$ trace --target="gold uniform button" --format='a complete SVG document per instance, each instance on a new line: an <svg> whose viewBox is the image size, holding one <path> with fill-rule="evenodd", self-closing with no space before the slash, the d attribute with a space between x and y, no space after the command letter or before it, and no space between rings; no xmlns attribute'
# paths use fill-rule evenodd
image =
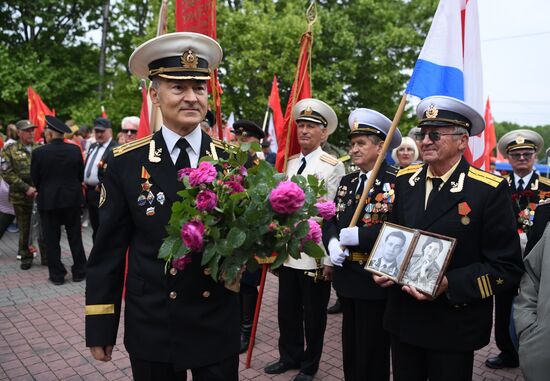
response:
<svg viewBox="0 0 550 381"><path fill-rule="evenodd" d="M210 268L206 267L203 272L205 276L206 275L211 275L211 271Z"/></svg>
<svg viewBox="0 0 550 381"><path fill-rule="evenodd" d="M208 298L210 296L210 292L208 291L204 291L202 294L202 295L204 298Z"/></svg>
<svg viewBox="0 0 550 381"><path fill-rule="evenodd" d="M171 268L169 272L170 272L171 275L175 276L177 273L178 272L176 268Z"/></svg>
<svg viewBox="0 0 550 381"><path fill-rule="evenodd" d="M175 291L171 291L169 294L170 299L176 299L177 297L177 293Z"/></svg>

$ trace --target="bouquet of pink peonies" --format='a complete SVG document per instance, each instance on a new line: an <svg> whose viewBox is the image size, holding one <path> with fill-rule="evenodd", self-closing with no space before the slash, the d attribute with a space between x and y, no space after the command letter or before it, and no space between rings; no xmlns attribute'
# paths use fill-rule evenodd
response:
<svg viewBox="0 0 550 381"><path fill-rule="evenodd" d="M196 169L184 168L177 173L186 188L178 193L183 199L173 204L171 217L167 230L169 235L164 241L158 256L168 264L182 271L191 260L190 252L202 252L201 265L208 267L214 280L222 278L227 282L232 283L244 267L254 271L258 266L256 257L263 258L271 257L273 253L277 253L271 268L279 267L289 255L298 259L301 251L318 259L325 255L320 246L321 238L321 228L318 221L332 218L336 211L334 203L320 198L326 193L323 182L318 180L315 176L286 178L265 161L247 169L249 144L237 148L228 146L229 158L214 160L210 157L203 157Z"/></svg>

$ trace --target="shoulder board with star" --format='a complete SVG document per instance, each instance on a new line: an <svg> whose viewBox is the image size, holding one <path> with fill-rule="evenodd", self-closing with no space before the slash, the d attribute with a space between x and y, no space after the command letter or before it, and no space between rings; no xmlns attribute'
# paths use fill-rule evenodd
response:
<svg viewBox="0 0 550 381"><path fill-rule="evenodd" d="M342 162L345 162L351 159L350 155L345 155L338 158L338 160Z"/></svg>
<svg viewBox="0 0 550 381"><path fill-rule="evenodd" d="M230 149L232 150L236 150L238 149L237 145L220 140L215 138L211 138L212 142L210 143L217 148L218 148L225 151L226 150Z"/></svg>
<svg viewBox="0 0 550 381"><path fill-rule="evenodd" d="M113 153L114 157L116 157L124 154L133 150L149 144L151 140L153 135L152 134L142 138L113 148Z"/></svg>
<svg viewBox="0 0 550 381"><path fill-rule="evenodd" d="M542 176L539 176L538 178L539 182L547 186L550 186L550 179L547 178Z"/></svg>
<svg viewBox="0 0 550 381"><path fill-rule="evenodd" d="M410 174L414 173L422 168L423 164L413 164L398 171L396 176L398 177L403 175Z"/></svg>
<svg viewBox="0 0 550 381"><path fill-rule="evenodd" d="M339 160L334 157L329 155L325 153L320 156L320 160L329 164L333 166L336 166L339 162Z"/></svg>
<svg viewBox="0 0 550 381"><path fill-rule="evenodd" d="M501 177L481 170L474 167L469 167L468 177L487 184L495 188L505 179Z"/></svg>

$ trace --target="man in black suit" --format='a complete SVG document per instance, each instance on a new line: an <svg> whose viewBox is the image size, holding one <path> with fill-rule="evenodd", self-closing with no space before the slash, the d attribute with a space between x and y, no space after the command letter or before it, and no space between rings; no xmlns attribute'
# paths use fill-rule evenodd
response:
<svg viewBox="0 0 550 381"><path fill-rule="evenodd" d="M346 381L389 380L390 354L389 334L382 327L387 292L375 284L370 274L364 268L379 232L382 223L388 220L394 199L393 191L397 169L383 162L366 202L356 227L350 228L349 225L369 176L386 139L391 139L390 148L395 148L401 144L401 135L398 129L393 136L387 136L392 121L376 111L368 109L357 109L352 112L348 119L351 130L349 135L351 140L350 157L359 170L342 177L336 193L335 202L337 206L337 215L323 226L323 240L334 266L333 285L339 297L343 313L342 338L344 374ZM344 251L342 245L348 247Z"/></svg>
<svg viewBox="0 0 550 381"><path fill-rule="evenodd" d="M56 285L62 285L67 272L60 259L60 233L61 225L65 225L67 236L73 259L73 265L71 269L73 281L80 282L85 278L86 259L81 236L80 210L84 200L81 186L83 178L83 159L79 147L63 141L64 134L72 131L62 121L52 116L46 116L46 123L45 135L47 144L34 150L31 160L31 176L38 193L36 198L38 207L48 263L50 281Z"/></svg>
<svg viewBox="0 0 550 381"><path fill-rule="evenodd" d="M522 129L507 132L498 142L498 148L501 154L509 160L513 170L507 178L512 196L512 205L514 209L522 250L527 242L527 234L533 224L538 203L550 195L550 180L539 175L533 170L537 153L543 148L544 144L542 136L534 131ZM515 368L519 366L519 359L517 351L510 334L509 328L513 299L517 295L518 283L515 288L495 296L495 341L500 353L496 356L488 358L485 362L486 366L493 369L510 368Z"/></svg>
<svg viewBox="0 0 550 381"><path fill-rule="evenodd" d="M86 343L95 359L109 362L115 344L121 309L121 297L124 283L125 255L128 248L128 260L125 303L125 345L129 354L134 380L186 380L186 370L191 369L194 381L236 381L238 377L238 353L240 344L238 295L224 287L222 282L213 281L207 268L201 265L201 252L190 253L192 260L182 271L167 265L157 254L167 233L165 228L170 218L172 204L181 198L176 193L184 188L178 178L178 169L196 166L201 156L223 154L215 149L217 144L199 126L206 114L208 103L207 82L222 57L222 50L216 41L204 35L183 32L163 35L146 42L135 50L129 61L130 72L140 77L152 79L150 93L153 103L160 108L163 118L163 127L153 135L115 148L108 160L108 171L102 184L99 208L101 221L87 267L86 314Z"/></svg>
<svg viewBox="0 0 550 381"><path fill-rule="evenodd" d="M94 120L94 127L93 129L96 142L91 144L86 156L86 160L84 168L84 182L86 186L86 202L89 212L90 221L93 231L92 239L95 240L99 224L99 218L98 209L100 193L100 184L103 179L103 172L106 167L106 163L107 157L111 149L117 146L117 142L112 137L111 121L105 118L99 117Z"/></svg>
<svg viewBox="0 0 550 381"><path fill-rule="evenodd" d="M385 277L373 276L378 284L390 288L384 323L391 335L393 380L472 380L474 351L483 347L489 343L492 323L493 295L503 292L516 285L522 274L519 240L507 184L503 178L472 167L462 156L470 136L480 134L484 128L484 121L481 115L462 101L444 96L432 96L424 99L417 107L420 131L414 136L420 143L425 165L412 165L398 172L395 190L396 199L391 220L398 224L456 238L457 243L448 267L434 298L421 293L413 286L393 286L393 282Z"/></svg>
<svg viewBox="0 0 550 381"><path fill-rule="evenodd" d="M397 276L399 272L399 267L398 258L403 253L403 249L406 242L406 237L402 231L393 231L384 238L384 249L382 254L377 258L372 261L371 267L393 277Z"/></svg>

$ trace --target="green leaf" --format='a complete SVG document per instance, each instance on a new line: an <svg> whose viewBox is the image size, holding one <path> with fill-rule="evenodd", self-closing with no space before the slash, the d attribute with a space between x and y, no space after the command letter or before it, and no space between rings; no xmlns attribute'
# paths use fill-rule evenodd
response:
<svg viewBox="0 0 550 381"><path fill-rule="evenodd" d="M309 230L309 224L307 220L303 221L301 221L297 226L294 232L294 236L299 239L303 238L308 234Z"/></svg>
<svg viewBox="0 0 550 381"><path fill-rule="evenodd" d="M309 256L318 259L325 257L325 253L319 245L312 241L306 241L303 246L303 252L304 252Z"/></svg>
<svg viewBox="0 0 550 381"><path fill-rule="evenodd" d="M227 238L228 245L232 248L237 248L241 246L244 242L246 238L246 234L240 229L236 227L232 227L228 233Z"/></svg>
<svg viewBox="0 0 550 381"><path fill-rule="evenodd" d="M162 259L166 259L170 257L173 253L177 244L181 245L181 239L178 237L167 237L162 244L159 250L158 258Z"/></svg>
<svg viewBox="0 0 550 381"><path fill-rule="evenodd" d="M216 245L214 244L208 244L204 249L202 254L201 263L203 266L210 262L212 259L216 254Z"/></svg>

